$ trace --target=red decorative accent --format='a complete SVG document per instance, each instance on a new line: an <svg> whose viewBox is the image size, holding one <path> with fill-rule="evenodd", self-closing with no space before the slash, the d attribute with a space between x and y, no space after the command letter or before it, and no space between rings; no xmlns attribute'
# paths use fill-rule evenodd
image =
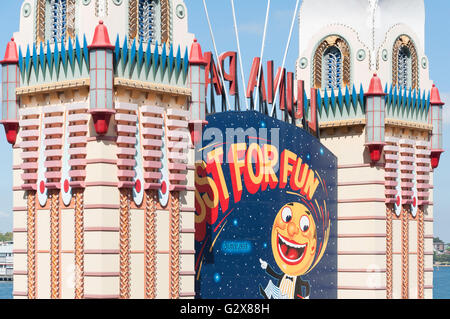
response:
<svg viewBox="0 0 450 319"><path fill-rule="evenodd" d="M386 94L383 90L380 78L378 77L376 73L374 73L372 79L371 79L368 91L365 94L365 96L385 96Z"/></svg>
<svg viewBox="0 0 450 319"><path fill-rule="evenodd" d="M166 194L167 190L167 185L165 181L162 181L161 186L161 190L162 194Z"/></svg>
<svg viewBox="0 0 450 319"><path fill-rule="evenodd" d="M197 121L190 121L188 125L190 132L192 144L195 145L199 142L201 141L203 131L203 127L207 125L208 123L207 121L199 120Z"/></svg>
<svg viewBox="0 0 450 319"><path fill-rule="evenodd" d="M401 204L401 200L400 196L397 196L396 199L396 205L398 208Z"/></svg>
<svg viewBox="0 0 450 319"><path fill-rule="evenodd" d="M141 182L138 178L138 180L136 180L135 187L136 192L139 193L140 193L141 189Z"/></svg>
<svg viewBox="0 0 450 319"><path fill-rule="evenodd" d="M104 25L102 20L100 20L95 30L93 39L92 43L88 48L89 50L94 49L108 49L113 50L115 46L110 43L110 41L108 31L106 26Z"/></svg>
<svg viewBox="0 0 450 319"><path fill-rule="evenodd" d="M65 178L63 186L64 187L64 191L66 194L69 190L69 187L70 185L68 180L66 179Z"/></svg>
<svg viewBox="0 0 450 319"><path fill-rule="evenodd" d="M413 200L413 207L417 207L417 197L414 197Z"/></svg>
<svg viewBox="0 0 450 319"><path fill-rule="evenodd" d="M432 87L430 95L430 104L433 105L444 105L445 103L441 101L441 100L438 88L433 84Z"/></svg>
<svg viewBox="0 0 450 319"><path fill-rule="evenodd" d="M88 111L91 113L94 122L94 126L97 134L99 135L103 135L107 133L108 131L110 119L112 114L116 113L115 112L114 110L94 110L96 109Z"/></svg>
<svg viewBox="0 0 450 319"><path fill-rule="evenodd" d="M431 150L430 159L431 157L431 165L433 169L436 169L438 167L440 159L441 154L445 151L442 150Z"/></svg>
<svg viewBox="0 0 450 319"><path fill-rule="evenodd" d="M189 63L193 65L207 65L207 63L206 59L204 59L202 52L201 46L200 45L197 41L197 39L194 39L194 41L191 46L190 56L189 59Z"/></svg>
<svg viewBox="0 0 450 319"><path fill-rule="evenodd" d="M370 143L372 144L367 144L368 149L369 149L371 161L374 163L378 162L381 158L381 155L383 150L384 144L382 143Z"/></svg>
<svg viewBox="0 0 450 319"><path fill-rule="evenodd" d="M236 70L237 72L237 52L229 51L224 53L223 53L219 56L218 60L220 60L218 62L222 70L223 77L225 81L229 82L229 92L230 96L235 96L236 94L237 76ZM225 68L225 63L228 58L228 68ZM226 69L228 69L228 73L227 74ZM201 54L201 50L200 48L200 52Z"/></svg>
<svg viewBox="0 0 450 319"><path fill-rule="evenodd" d="M19 123L18 121L10 120L5 120L0 122L4 127L6 135L6 138L9 144L14 145L16 142L18 132L19 128Z"/></svg>
<svg viewBox="0 0 450 319"><path fill-rule="evenodd" d="M44 181L41 181L39 185L39 190L42 195L45 191L45 185Z"/></svg>
<svg viewBox="0 0 450 319"><path fill-rule="evenodd" d="M11 40L7 45L5 55L3 60L1 62L0 60L0 64L14 64L18 63L19 59L18 58L18 53L16 43L14 42L14 38L11 38Z"/></svg>

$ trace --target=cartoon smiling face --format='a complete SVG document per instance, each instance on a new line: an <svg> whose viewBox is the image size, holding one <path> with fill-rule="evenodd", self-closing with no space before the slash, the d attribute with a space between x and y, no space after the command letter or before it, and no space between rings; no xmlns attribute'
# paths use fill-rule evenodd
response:
<svg viewBox="0 0 450 319"><path fill-rule="evenodd" d="M271 237L272 249L275 261L284 273L291 276L298 276L304 274L309 268L313 262L316 249L317 239L316 225L311 214L305 206L299 203L288 203L280 209L274 220Z"/></svg>

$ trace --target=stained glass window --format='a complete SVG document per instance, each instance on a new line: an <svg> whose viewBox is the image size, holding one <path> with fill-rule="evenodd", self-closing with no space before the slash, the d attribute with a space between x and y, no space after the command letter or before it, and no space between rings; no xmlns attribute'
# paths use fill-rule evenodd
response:
<svg viewBox="0 0 450 319"><path fill-rule="evenodd" d="M140 42L150 42L154 41L154 30L155 10L156 4L154 0L139 0L138 13L139 14L138 19L138 37Z"/></svg>
<svg viewBox="0 0 450 319"><path fill-rule="evenodd" d="M416 90L419 86L419 80L418 57L416 48L413 41L409 36L405 35L400 35L394 43L392 55L392 80L393 84L402 88L405 87L409 87Z"/></svg>
<svg viewBox="0 0 450 319"><path fill-rule="evenodd" d="M52 41L56 42L60 42L64 41L66 35L67 25L67 0L50 0L50 36Z"/></svg>
<svg viewBox="0 0 450 319"><path fill-rule="evenodd" d="M411 63L411 55L409 50L406 46L402 46L398 53L398 85L402 87L408 87L410 83L409 76L410 78L411 71L410 73Z"/></svg>
<svg viewBox="0 0 450 319"><path fill-rule="evenodd" d="M340 50L336 46L328 47L324 53L323 60L323 77L322 75L323 83L323 87L330 89L336 89L341 86L343 70L342 69L342 55Z"/></svg>

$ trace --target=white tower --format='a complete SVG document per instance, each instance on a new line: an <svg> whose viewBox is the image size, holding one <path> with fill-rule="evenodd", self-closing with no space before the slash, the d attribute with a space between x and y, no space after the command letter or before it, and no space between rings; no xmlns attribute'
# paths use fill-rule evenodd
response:
<svg viewBox="0 0 450 319"><path fill-rule="evenodd" d="M297 79L304 80L306 92L312 92L307 105L317 103L321 140L338 158L338 298L432 298L433 266L433 170L437 168L442 150L442 103L437 89L429 78L429 65L425 50L425 9L423 0L304 0L299 13L300 27L299 57L297 61Z"/></svg>
<svg viewBox="0 0 450 319"><path fill-rule="evenodd" d="M3 104L2 121L13 150L14 272L14 298L191 298L195 296L195 256L194 159L194 151L191 147L189 130L191 103L199 122L201 103L192 104L192 92L204 91L204 81L190 81L189 51L201 51L198 43L193 44L193 35L187 32L187 10L183 0L23 0L19 30L9 44L2 65L3 97L7 96ZM200 72L204 57L194 54L192 69Z"/></svg>

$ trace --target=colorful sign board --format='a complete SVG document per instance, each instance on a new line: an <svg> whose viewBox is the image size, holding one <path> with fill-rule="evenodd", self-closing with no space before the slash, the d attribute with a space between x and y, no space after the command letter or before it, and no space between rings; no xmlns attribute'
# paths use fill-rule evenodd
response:
<svg viewBox="0 0 450 319"><path fill-rule="evenodd" d="M216 113L207 117L208 122L203 131L203 140L196 148L195 182L196 232L196 293L198 298L239 298L254 299L263 298L286 299L321 298L337 298L337 158L314 137L303 129L253 111Z"/></svg>

